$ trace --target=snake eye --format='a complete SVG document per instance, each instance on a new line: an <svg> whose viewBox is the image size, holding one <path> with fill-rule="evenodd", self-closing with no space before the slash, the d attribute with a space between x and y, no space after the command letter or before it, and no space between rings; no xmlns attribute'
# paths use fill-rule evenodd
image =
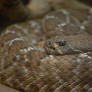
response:
<svg viewBox="0 0 92 92"><path fill-rule="evenodd" d="M65 46L66 45L66 41L64 40L62 40L58 42L59 46Z"/></svg>

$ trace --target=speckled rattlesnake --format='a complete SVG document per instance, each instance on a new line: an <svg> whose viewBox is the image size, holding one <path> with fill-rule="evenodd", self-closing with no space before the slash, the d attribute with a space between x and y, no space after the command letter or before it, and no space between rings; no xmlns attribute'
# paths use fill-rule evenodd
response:
<svg viewBox="0 0 92 92"><path fill-rule="evenodd" d="M45 16L40 22L38 21L30 21L20 24L16 24L9 27L1 34L0 39L0 83L7 85L13 88L27 92L92 92L92 31L92 27L90 26L92 21L92 10L79 10L75 9L77 10L61 10L54 12L51 13Z"/></svg>

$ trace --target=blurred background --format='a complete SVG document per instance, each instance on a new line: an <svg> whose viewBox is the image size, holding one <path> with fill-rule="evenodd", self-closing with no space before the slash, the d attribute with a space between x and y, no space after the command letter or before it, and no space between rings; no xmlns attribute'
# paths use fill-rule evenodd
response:
<svg viewBox="0 0 92 92"><path fill-rule="evenodd" d="M79 2L81 2L90 6L92 6L92 0L79 0Z"/></svg>

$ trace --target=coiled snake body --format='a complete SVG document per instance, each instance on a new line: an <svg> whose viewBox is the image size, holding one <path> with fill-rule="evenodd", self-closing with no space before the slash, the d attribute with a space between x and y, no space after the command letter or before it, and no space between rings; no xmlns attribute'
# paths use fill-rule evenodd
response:
<svg viewBox="0 0 92 92"><path fill-rule="evenodd" d="M92 92L92 30L92 25L91 27L92 19L92 13L91 9L87 10L81 10L75 9L77 10L61 10L54 12L51 13L45 16L40 22L36 21L29 21L25 23L17 24L13 25L9 27L1 34L0 39L0 83L7 85L13 88L27 92Z"/></svg>

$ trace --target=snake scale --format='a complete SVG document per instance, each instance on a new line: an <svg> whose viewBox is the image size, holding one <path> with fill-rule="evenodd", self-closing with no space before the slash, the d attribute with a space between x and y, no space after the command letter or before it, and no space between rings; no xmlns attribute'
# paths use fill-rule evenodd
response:
<svg viewBox="0 0 92 92"><path fill-rule="evenodd" d="M1 83L15 89L26 92L92 92L92 25L92 10L90 9L74 9L66 10L60 9L62 10L55 11L46 15L42 20L35 21L35 20L17 24L8 27L5 31L1 33L0 38L0 83Z"/></svg>

